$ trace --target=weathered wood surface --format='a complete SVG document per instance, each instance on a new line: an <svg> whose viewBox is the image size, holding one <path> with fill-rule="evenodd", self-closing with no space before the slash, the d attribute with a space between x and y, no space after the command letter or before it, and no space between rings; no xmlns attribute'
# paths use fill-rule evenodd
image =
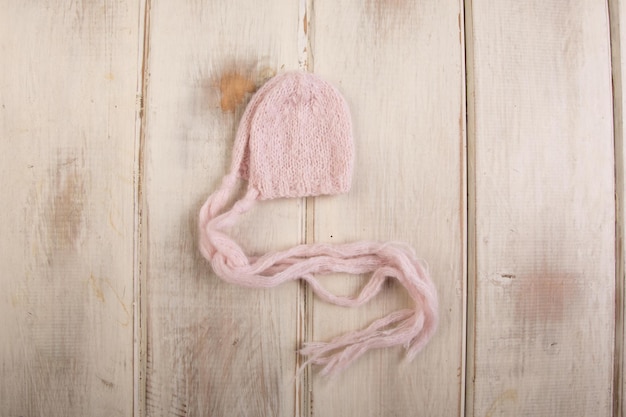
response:
<svg viewBox="0 0 626 417"><path fill-rule="evenodd" d="M7 416L127 416L133 413L133 300L135 129L136 90L138 69L138 9L122 1L62 3L45 8L40 2L3 2L0 6L0 53L3 59L0 74L0 186L4 206L0 218L0 415Z"/></svg>
<svg viewBox="0 0 626 417"><path fill-rule="evenodd" d="M145 115L145 159L143 167L145 196L146 245L145 296L147 325L146 356L146 416L188 415L203 416L282 416L294 413L298 287L296 283L265 291L241 288L220 281L198 252L196 227L199 208L227 172L236 126L250 94L268 77L281 70L298 68L296 28L298 5L291 0L274 2L265 9L249 1L210 2L155 2L151 5L147 44ZM300 200L267 202L254 209L239 226L235 237L250 251L266 251L295 245L302 241L303 204Z"/></svg>
<svg viewBox="0 0 626 417"><path fill-rule="evenodd" d="M0 187L6 203L0 218L0 416L369 416L624 415L624 213L623 80L624 10L622 2L500 1L313 0L257 2L83 0L64 4L0 1L0 151ZM267 291L240 288L221 282L198 253L196 223L198 208L228 170L235 128L252 93L274 74L297 68L315 72L337 85L348 101L353 115L357 152L353 190L344 196L264 202L247 215L233 233L251 253L284 248L303 242L343 242L366 239L407 241L427 263L439 290L441 327L429 346L410 364L400 348L370 352L333 380L321 377L314 366L296 374L302 359L295 351L306 340L323 340L363 325L410 302L399 286L391 284L364 308L337 309L315 299L305 286L293 282ZM340 293L354 292L364 279L340 275L323 279L326 286Z"/></svg>
<svg viewBox="0 0 626 417"><path fill-rule="evenodd" d="M465 157L464 62L462 9L459 1L374 3L358 1L341 2L318 0L314 6L314 20L312 24L313 70L340 86L352 109L356 147L355 175L351 192L342 196L316 199L314 203L314 240L321 242L345 242L361 240L398 241L408 242L426 262L439 291L441 323L439 331L430 344L412 363L408 363L401 348L374 351L367 354L341 375L330 380L313 373L312 414L320 416L339 415L368 416L459 415L462 401L463 313L465 234ZM391 282L382 293L366 305L357 309L345 309L314 300L311 317L312 335L315 340L326 340L344 332L362 328L374 320L411 304L402 286ZM365 281L351 276L338 276L324 281L337 293L354 293Z"/></svg>
<svg viewBox="0 0 626 417"><path fill-rule="evenodd" d="M473 1L470 13L472 25L466 40L472 45L467 71L471 91L468 97L473 189L470 216L474 224L471 243L476 257L471 276L473 316L469 328L473 353L468 359L472 380L467 415L611 415L612 402L615 265L614 159L609 28L607 5L600 2L560 1L501 2Z"/></svg>

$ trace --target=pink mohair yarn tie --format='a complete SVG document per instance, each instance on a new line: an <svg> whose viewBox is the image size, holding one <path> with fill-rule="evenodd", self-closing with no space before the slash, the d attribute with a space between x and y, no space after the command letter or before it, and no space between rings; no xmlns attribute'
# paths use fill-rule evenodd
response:
<svg viewBox="0 0 626 417"><path fill-rule="evenodd" d="M438 323L438 303L436 290L426 270L409 246L395 242L358 242L334 245L328 244L299 245L287 250L274 252L259 256L250 256L226 233L241 214L251 209L257 201L274 198L296 198L344 193L350 189L354 155L354 143L349 109L341 94L331 85L312 74L303 72L290 72L275 77L269 81L253 96L244 113L236 135L231 170L224 178L220 187L207 199L199 214L199 245L202 255L210 262L216 274L226 281L249 287L264 288L273 287L287 281L304 279L321 299L333 304L350 307L362 305L379 293L386 279L395 278L408 292L414 303L413 307L395 312L375 321L366 328L339 336L326 343L308 343L300 351L310 363L324 366L322 373L339 372L370 349L402 345L407 349L407 355L410 360L425 346L435 331ZM320 284L316 276L338 272L354 274L372 273L370 279L357 295L348 297L333 295ZM244 197L227 210L226 206L235 193L238 178L248 180L248 188Z"/></svg>

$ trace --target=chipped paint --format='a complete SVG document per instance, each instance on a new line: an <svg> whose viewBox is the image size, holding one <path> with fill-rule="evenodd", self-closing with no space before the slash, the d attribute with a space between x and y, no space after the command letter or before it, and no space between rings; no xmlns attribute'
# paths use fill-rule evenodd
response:
<svg viewBox="0 0 626 417"><path fill-rule="evenodd" d="M276 74L276 69L275 69L271 67L262 67L258 72L256 78L256 82L257 88L258 88L264 84L270 79L274 77Z"/></svg>
<svg viewBox="0 0 626 417"><path fill-rule="evenodd" d="M308 33L308 25L307 12L305 11L303 19L303 30L305 35L309 34Z"/></svg>

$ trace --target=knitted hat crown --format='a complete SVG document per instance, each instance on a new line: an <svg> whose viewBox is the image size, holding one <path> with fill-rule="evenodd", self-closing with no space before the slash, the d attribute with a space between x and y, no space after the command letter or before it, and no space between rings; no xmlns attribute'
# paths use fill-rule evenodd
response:
<svg viewBox="0 0 626 417"><path fill-rule="evenodd" d="M287 250L250 257L226 232L236 221L241 214L251 209L257 201L274 198L314 196L347 192L350 187L353 166L354 148L349 109L341 94L332 86L314 75L301 72L292 72L277 76L269 81L253 96L242 117L235 140L231 170L224 178L220 187L207 200L199 212L199 250L211 264L216 274L226 281L249 287L269 288L290 280L304 279L319 298L334 304L349 307L362 305L380 292L386 279L397 279L413 299L414 305L377 320L366 328L337 337L327 343L309 343L299 352L309 357L306 363L325 365L323 372L340 371L369 349L403 345L410 360L424 347L435 331L438 322L436 290L426 270L407 245L394 242L359 242L334 245L319 243L297 246ZM355 274L371 273L371 278L356 296L336 296L321 285L316 276L336 272ZM238 177L248 181L248 189L244 197L226 211L226 206L235 192Z"/></svg>
<svg viewBox="0 0 626 417"><path fill-rule="evenodd" d="M243 155L239 169L240 176L249 181L249 185L259 190L259 199L269 199L283 197L304 197L347 192L350 188L354 151L350 113L346 102L337 90L330 84L310 74L297 72L277 76L258 91L244 113L236 139L235 151Z"/></svg>
<svg viewBox="0 0 626 417"><path fill-rule="evenodd" d="M253 102L248 107L244 115L235 146L244 147L244 159L240 168L240 175L258 190L261 199L284 197L302 197L341 193L349 190L351 181L353 154L352 128L348 106L336 89L321 79L305 73L288 73L276 77L258 91Z"/></svg>

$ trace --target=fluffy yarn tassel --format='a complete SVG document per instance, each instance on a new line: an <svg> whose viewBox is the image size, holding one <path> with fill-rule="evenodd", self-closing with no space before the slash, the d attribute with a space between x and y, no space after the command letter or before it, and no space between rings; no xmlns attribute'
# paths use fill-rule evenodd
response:
<svg viewBox="0 0 626 417"><path fill-rule="evenodd" d="M202 255L210 261L215 272L226 281L247 287L264 288L273 287L287 281L304 279L321 299L340 306L352 307L362 305L379 293L386 279L395 278L408 292L414 303L413 308L395 312L375 321L364 329L339 336L326 343L308 343L299 351L307 357L306 364L323 365L322 374L328 374L341 371L370 349L402 345L407 351L407 356L410 361L427 343L435 331L438 323L438 303L436 290L427 272L408 246L396 243L360 242L336 245L322 244L300 245L284 251L274 252L258 257L248 257L243 250L225 231L234 224L240 215L252 208L259 196L258 191L251 187L243 198L235 203L230 210L224 210L236 187L237 177L235 172L225 177L219 189L211 195L201 209L199 217L199 244ZM371 278L357 295L347 297L334 295L324 288L314 276L339 272L357 274L372 273Z"/></svg>

